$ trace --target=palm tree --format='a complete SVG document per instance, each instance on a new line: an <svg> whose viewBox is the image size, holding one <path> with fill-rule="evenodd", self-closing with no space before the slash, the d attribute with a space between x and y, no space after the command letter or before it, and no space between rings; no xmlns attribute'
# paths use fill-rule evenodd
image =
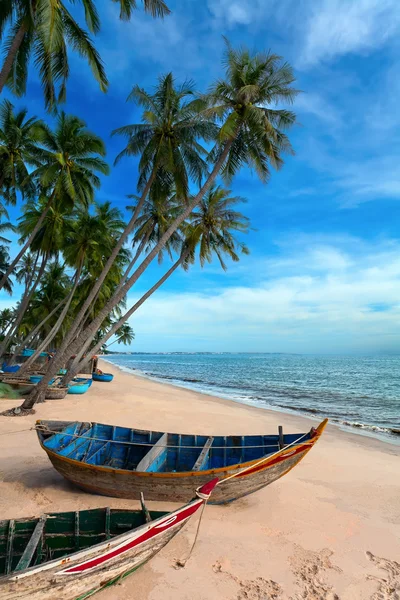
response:
<svg viewBox="0 0 400 600"><path fill-rule="evenodd" d="M67 9L66 2L51 2L47 0L2 0L0 7L0 40L7 24L10 26L10 33L5 45L6 57L0 73L0 94L7 82L18 96L25 93L28 74L29 57L34 53L36 66L40 71L46 106L52 110L57 102L66 101L66 84L69 74L68 54L67 49L71 47L86 59L102 91L107 91L108 83L102 61L87 32L80 26ZM97 34L100 28L100 20L93 0L80 0L84 8L86 23L90 32ZM171 12L163 0L143 0L144 9L154 17L163 17ZM112 0L120 5L120 19L130 20L132 12L137 8L136 0ZM58 93L56 93L56 84L58 84Z"/></svg>
<svg viewBox="0 0 400 600"><path fill-rule="evenodd" d="M33 294L29 310L25 314L20 326L20 331L26 336L19 346L18 351L22 350L26 345L37 337L42 342L52 329L57 318L56 315L67 300L71 286L70 278L67 274L64 266L57 259L48 262L44 274L40 283L40 289Z"/></svg>
<svg viewBox="0 0 400 600"><path fill-rule="evenodd" d="M213 185L220 171L228 181L243 166L253 166L262 181L267 181L269 176L269 164L278 169L284 164L280 154L293 152L289 141L283 130L295 124L295 115L290 111L274 107L282 101L292 102L298 92L291 87L295 77L291 68L287 63L283 63L278 55L256 53L253 57L246 49L234 50L228 42L225 58L226 78L213 85L206 99L209 107L204 111L207 116L218 117L222 122L216 145L210 154L214 164L211 172L197 194L188 201L181 213L169 227L136 270L116 292L91 326L96 330L109 311L113 308L139 278L171 237L182 225ZM141 161L144 172L148 177L150 167L142 157ZM210 134L209 121L205 121L206 131ZM137 130L133 129L130 133L136 135ZM85 344L83 337L79 342ZM142 155L146 154L146 146ZM146 106L148 101L145 96Z"/></svg>
<svg viewBox="0 0 400 600"><path fill-rule="evenodd" d="M106 152L103 141L95 134L86 129L86 123L78 118L61 112L58 117L54 132L47 126L43 124L40 131L40 141L42 148L36 154L41 163L30 176L36 182L42 190L39 200L42 211L40 218L36 220L36 226L31 232L18 254L12 262L0 282L0 290L21 257L32 243L54 201L62 203L64 211L71 208L76 204L86 206L93 201L95 188L100 188L100 180L96 171L106 175L110 172L108 165L101 158Z"/></svg>
<svg viewBox="0 0 400 600"><path fill-rule="evenodd" d="M228 42L225 56L226 78L213 85L207 97L208 109L201 114L204 121L197 115L197 121L204 126L204 136L211 137L210 118L218 118L221 123L216 144L210 155L214 166L197 194L189 200L181 214L172 224L134 272L106 304L89 327L76 337L74 344L78 347L85 345L87 338L91 339L105 318L122 299L147 268L172 235L189 216L212 186L220 172L228 181L244 166L253 166L261 179L267 181L269 174L269 166L279 169L282 165L282 153L293 151L284 130L295 124L295 115L290 111L275 107L282 102L292 102L298 92L291 86L295 79L291 67L276 55L258 53L252 56L246 49L234 50ZM158 156L144 130L134 128L125 132L137 139L138 143L131 146L130 153L144 151L139 165L144 176L139 180L145 191L155 183L162 167L169 179L179 173L179 164L157 163ZM54 361L39 386L24 405L33 405L42 394L54 371L63 363L65 351L74 337L83 317L80 312L60 349L59 355ZM149 109L147 95L140 95ZM152 160L154 170L150 171L147 160ZM164 133L163 139L169 139L169 128ZM167 168L175 168L171 175ZM202 110L197 103L196 110ZM194 122L192 116L188 122Z"/></svg>
<svg viewBox="0 0 400 600"><path fill-rule="evenodd" d="M43 123L35 117L27 118L27 109L22 109L15 113L14 106L6 99L0 106L0 193L8 203L15 205L17 200L17 190L31 198L35 192L35 187L29 173L29 166L37 166L38 145Z"/></svg>
<svg viewBox="0 0 400 600"><path fill-rule="evenodd" d="M3 289L10 295L12 295L13 283L9 276L4 277L9 267L9 256L7 247L3 245L0 245L0 277L4 279Z"/></svg>
<svg viewBox="0 0 400 600"><path fill-rule="evenodd" d="M2 338L15 317L15 313L14 309L9 309L7 308L0 311L0 338Z"/></svg>
<svg viewBox="0 0 400 600"><path fill-rule="evenodd" d="M137 249L133 258L129 265L121 282L123 284L128 276L130 271L142 253L156 244L168 228L171 223L178 215L182 209L182 205L177 199L176 194L172 193L163 196L153 197L145 201L143 205L134 227L135 232L132 241L132 246ZM178 249L182 240L179 232L176 232L170 239L166 245L158 254L158 262L161 264L165 250L172 259L172 251ZM127 206L127 209L134 211L137 209L135 204L131 206ZM128 197L140 201L136 195L128 195Z"/></svg>
<svg viewBox="0 0 400 600"><path fill-rule="evenodd" d="M10 32L5 44L6 57L0 73L0 94L7 83L19 97L25 93L28 74L29 57L34 53L35 64L39 70L47 109L53 109L57 102L66 101L66 84L69 74L68 47L72 48L86 59L102 91L106 92L108 83L102 61L87 32L79 26L66 7L66 3L61 1L38 0L34 3L30 0L2 0L0 11L0 36L6 24L10 24ZM93 0L82 0L85 10L86 23L91 31L95 33L99 31L99 18Z"/></svg>
<svg viewBox="0 0 400 600"><path fill-rule="evenodd" d="M246 245L236 237L235 233L247 234L250 228L249 219L239 212L232 209L236 205L245 201L242 197L230 197L230 191L219 187L213 187L190 218L190 222L184 224L182 228L185 237L181 239L181 247L178 258L166 273L116 322L112 326L103 337L99 339L91 350L92 354L97 352L115 334L125 326L126 322L155 291L181 266L186 270L195 262L197 248L202 268L206 262L211 262L215 253L223 270L227 269L224 259L225 254L232 260L236 262L240 260L239 254L247 255L249 251ZM75 358L73 368L64 379L66 381L75 376L83 366L84 362L78 362L90 345L89 339Z"/></svg>
<svg viewBox="0 0 400 600"><path fill-rule="evenodd" d="M128 146L117 156L116 163L124 156L142 154L139 166L140 173L138 188L142 193L131 218L115 246L106 264L82 306L67 335L59 351L61 356L68 348L107 276L120 251L132 230L149 193L154 197L160 194L164 195L173 186L181 198L187 199L190 177L199 185L207 171L207 164L204 158L207 153L198 140L203 139L208 142L215 139L217 129L212 120L203 117L200 112L205 105L204 101L194 100L193 83L187 82L177 88L171 74L161 77L153 95L135 85L127 100L134 100L145 109L142 117L143 123L122 127L113 133L128 137ZM102 312L103 318L95 329L95 332L114 307ZM126 293L119 294L118 305Z"/></svg>
<svg viewBox="0 0 400 600"><path fill-rule="evenodd" d="M38 269L37 265L38 261L38 253L29 252L21 258L17 265L15 273L15 277L18 283L23 283L26 291L28 289L32 281L37 275Z"/></svg>
<svg viewBox="0 0 400 600"><path fill-rule="evenodd" d="M50 332L38 347L36 351L26 362L24 366L28 367L35 361L42 351L46 349L58 333L66 317L81 277L84 266L89 262L102 263L104 251L110 250L116 235L121 232L125 224L118 209L111 207L110 202L96 205L96 214L92 215L86 210L79 210L74 219L67 222L67 228L62 245L64 258L67 265L76 269L72 278L72 286L62 311Z"/></svg>
<svg viewBox="0 0 400 600"><path fill-rule="evenodd" d="M19 220L19 228L22 240L32 236L32 231L37 231L30 248L35 257L35 261L30 274L25 280L25 289L17 309L17 316L11 328L0 345L0 356L4 353L13 336L17 332L27 310L31 299L44 273L48 260L57 257L62 246L65 224L64 213L58 210L56 206L51 206L44 220L42 220L43 211L41 206L34 203L29 203L27 209ZM39 259L41 260L39 269L37 266ZM41 224L38 230L37 227L39 221Z"/></svg>
<svg viewBox="0 0 400 600"><path fill-rule="evenodd" d="M212 262L213 254L216 255L223 270L227 269L223 256L225 254L235 262L239 261L238 249L242 254L249 254L246 245L236 238L233 232L248 233L249 229L249 219L232 208L239 203L244 202L243 198L230 196L231 191L218 186L213 186L207 193L196 209L189 217L189 224L182 229L186 235L186 242L190 250L188 257L188 262L195 263L195 252L198 247L200 266L204 266L205 262Z"/></svg>

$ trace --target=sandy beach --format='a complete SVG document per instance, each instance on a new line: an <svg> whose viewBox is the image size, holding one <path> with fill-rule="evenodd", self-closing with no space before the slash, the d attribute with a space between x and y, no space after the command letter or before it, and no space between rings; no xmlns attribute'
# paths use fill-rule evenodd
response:
<svg viewBox="0 0 400 600"><path fill-rule="evenodd" d="M186 558L194 537L197 522L193 521L154 559L122 583L95 596L101 600L276 600L335 600L399 600L400 593L400 447L343 431L329 425L317 445L293 471L267 488L227 506L210 506L206 508L196 546L185 568L175 568L176 560ZM127 374L104 362L101 368L116 374L112 384L95 383L85 396L69 396L63 401L50 401L36 406L36 415L18 418L0 417L0 514L2 519L38 515L45 512L72 510L101 506L132 507L135 502L86 494L73 487L56 472L39 446L33 427L36 419L91 420L141 428L201 434L228 434L273 433L281 423L286 432L307 431L317 421L246 406ZM1 400L2 410L18 405L19 401ZM150 503L156 508L162 504Z"/></svg>

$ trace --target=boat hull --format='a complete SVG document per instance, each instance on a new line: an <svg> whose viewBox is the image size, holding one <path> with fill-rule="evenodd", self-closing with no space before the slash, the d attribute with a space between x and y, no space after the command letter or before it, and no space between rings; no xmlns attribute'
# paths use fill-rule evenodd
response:
<svg viewBox="0 0 400 600"><path fill-rule="evenodd" d="M106 373L100 374L93 373L92 377L93 379L93 381L102 382L110 382L113 380L114 376L114 375L110 373Z"/></svg>
<svg viewBox="0 0 400 600"><path fill-rule="evenodd" d="M287 473L299 463L319 439L326 425L325 420L316 430L312 438L294 447L284 448L265 459L252 461L218 469L184 472L146 472L113 468L89 464L62 456L51 450L41 443L54 467L62 476L87 492L108 496L130 499L139 499L141 491L148 500L179 502L191 500L193 489L201 486L214 477L227 481L216 487L209 503L216 504L227 503L252 493L272 483Z"/></svg>
<svg viewBox="0 0 400 600"><path fill-rule="evenodd" d="M204 500L198 499L181 508L128 533L109 540L85 550L51 562L0 578L0 596L2 600L81 600L113 584L133 572L157 553L175 536L188 520L203 504Z"/></svg>

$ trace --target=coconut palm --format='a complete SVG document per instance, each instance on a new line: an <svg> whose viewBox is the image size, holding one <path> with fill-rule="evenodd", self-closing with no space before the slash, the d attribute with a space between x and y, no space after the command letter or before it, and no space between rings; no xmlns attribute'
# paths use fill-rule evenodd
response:
<svg viewBox="0 0 400 600"><path fill-rule="evenodd" d="M143 123L119 128L113 133L127 137L129 143L117 158L117 163L122 157L141 154L139 166L140 173L138 187L142 193L129 222L114 248L105 266L79 312L59 351L61 356L73 340L88 310L97 296L106 277L135 224L145 201L151 191L153 198L160 194L165 195L173 185L179 198L187 199L190 178L200 184L207 171L207 165L204 158L208 152L200 145L199 140L212 141L215 137L217 130L212 120L203 117L200 112L205 102L194 99L193 85L190 81L177 87L171 74L161 77L153 95L135 85L128 99L134 100L145 109L142 117ZM94 329L93 335L116 305L120 303L126 292L118 293L118 300L108 311L102 310L102 318ZM57 363L53 362L52 367Z"/></svg>
<svg viewBox="0 0 400 600"><path fill-rule="evenodd" d="M109 167L101 157L105 155L106 150L103 142L98 136L86 129L86 123L78 118L61 112L58 117L54 131L44 124L41 128L40 137L41 148L40 153L35 156L43 163L32 172L31 177L37 183L41 190L39 201L42 211L40 218L36 220L36 226L31 232L18 254L12 262L0 282L0 290L20 258L32 243L54 201L62 204L64 212L76 204L86 206L93 201L95 188L100 187L100 180L96 173L109 174Z"/></svg>
<svg viewBox="0 0 400 600"><path fill-rule="evenodd" d="M27 109L22 109L15 113L14 106L7 99L0 104L0 193L8 204L16 205L18 191L24 195L33 196L35 188L29 174L29 167L37 165L38 143L43 123L35 117L27 118Z"/></svg>
<svg viewBox="0 0 400 600"><path fill-rule="evenodd" d="M39 71L47 109L53 109L57 102L66 101L66 83L69 75L68 48L72 48L86 59L102 91L106 91L108 83L102 61L87 32L80 27L67 8L66 1L50 2L50 0L38 0L34 3L30 0L2 0L0 11L0 36L6 24L10 24L10 31L5 44L5 60L0 73L0 94L6 84L10 86L13 92L19 96L25 94L27 81L30 55L35 55L35 64ZM82 0L85 10L86 23L91 31L95 33L99 30L99 20L93 0Z"/></svg>
<svg viewBox="0 0 400 600"><path fill-rule="evenodd" d="M282 102L292 103L297 93L292 86L294 79L292 68L277 55L259 53L252 55L245 49L234 50L228 42L225 57L226 78L213 85L207 97L208 108L202 115L204 119L213 117L219 119L221 123L216 145L210 155L213 162L209 175L197 194L189 200L181 214L172 224L134 272L107 303L87 329L81 332L74 342L78 348L85 345L87 338L91 339L106 317L127 293L167 242L189 216L212 186L220 172L229 180L244 166L252 165L263 181L268 179L270 165L276 169L282 166L282 153L293 151L284 130L295 124L295 115L291 111L277 107ZM157 163L158 153L147 151L149 138L137 129L126 130L127 135L139 135L138 144L131 146L131 153L144 151L140 163L144 176L139 180L143 187L147 176L147 187L152 185L152 174L155 182L159 171L154 168ZM64 359L64 354L82 320L83 315L79 315L60 349L60 353L49 369L35 393L31 395L25 406L33 404L43 393L45 386ZM149 109L147 95L140 94ZM153 171L147 163L148 158L153 161ZM208 126L204 134L211 135L211 130ZM179 170L179 164L172 173L176 175ZM166 130L164 138L168 138L170 130ZM165 162L165 168L173 166Z"/></svg>
<svg viewBox="0 0 400 600"><path fill-rule="evenodd" d="M245 244L238 239L233 232L248 233L249 229L249 219L233 209L235 205L244 202L243 198L230 195L231 191L218 186L213 186L189 218L189 225L182 228L186 235L186 243L190 250L188 257L187 264L195 262L195 253L198 248L199 261L202 268L206 262L211 263L215 253L223 270L228 269L224 260L225 254L234 262L240 261L238 251L243 254L248 254L248 250Z"/></svg>
<svg viewBox="0 0 400 600"><path fill-rule="evenodd" d="M29 342L33 342L37 338L39 343L45 339L52 329L57 319L57 314L61 309L68 297L71 286L71 281L70 277L66 272L65 266L56 259L48 262L38 290L34 294L31 301L29 311L26 312L20 326L21 333L26 336L22 341L19 348L21 351Z"/></svg>
<svg viewBox="0 0 400 600"><path fill-rule="evenodd" d="M26 90L30 54L35 54L35 65L39 70L43 87L46 106L53 109L57 102L66 101L66 84L69 74L68 47L78 52L87 62L102 91L107 91L108 83L102 61L88 34L71 15L65 1L52 2L48 0L3 0L0 4L0 40L7 25L10 25L10 32L5 44L6 57L0 73L0 94L7 82L16 95L23 95ZM94 0L81 0L84 9L86 24L91 32L97 34L100 28L100 21ZM163 17L171 12L163 0L143 0L144 10L154 17ZM136 0L112 0L120 5L120 19L129 20L133 11L137 8Z"/></svg>
<svg viewBox="0 0 400 600"><path fill-rule="evenodd" d="M279 169L282 165L282 152L292 152L290 143L283 130L295 124L295 115L290 111L274 107L282 101L292 102L298 92L292 88L294 77L290 65L282 62L280 57L272 54L256 54L252 56L246 49L234 50L227 41L227 48L225 56L226 78L213 85L207 98L208 107L202 114L219 118L222 123L216 144L210 155L214 163L210 174L198 193L188 201L181 213L169 227L136 270L108 303L92 326L96 329L112 308L140 277L170 238L182 225L213 185L220 171L228 180L243 166L253 166L262 180L267 181L269 174L269 165ZM150 166L142 158L144 172L149 176Z"/></svg>
<svg viewBox="0 0 400 600"><path fill-rule="evenodd" d="M15 316L15 310L6 308L7 309L2 309L0 312L0 338L2 338L12 322L14 320Z"/></svg>
<svg viewBox="0 0 400 600"><path fill-rule="evenodd" d="M0 245L0 276L2 279L8 270L9 266L9 256L7 247L3 245ZM4 279L3 289L10 295L12 295L13 283L9 276L6 276Z"/></svg>
<svg viewBox="0 0 400 600"><path fill-rule="evenodd" d="M17 332L27 310L31 299L44 273L48 261L52 258L57 258L62 245L64 232L65 223L64 214L54 206L50 207L44 220L42 220L43 209L42 205L31 202L20 219L19 228L22 241L27 238L31 237L33 231L37 232L31 244L31 248L32 254L37 258L31 274L26 281L26 286L17 310L17 316L11 328L0 345L0 356L4 353L14 334ZM37 222L41 223L39 229L37 227ZM40 266L36 268L40 261Z"/></svg>
<svg viewBox="0 0 400 600"><path fill-rule="evenodd" d="M249 219L234 209L236 205L245 201L242 197L230 197L230 191L220 187L213 187L190 218L189 222L185 223L182 228L181 248L177 259L172 266L125 314L109 328L107 332L91 349L92 353L97 353L113 334L117 335L126 322L155 291L181 266L186 270L195 262L197 250L201 267L207 262L211 262L214 254L225 271L227 267L224 258L224 254L236 262L240 260L239 255L249 253L247 246L235 234L247 234L250 228ZM82 356L90 345L89 339L79 353L74 362L73 368L64 379L67 381L78 373L84 364L76 362Z"/></svg>
<svg viewBox="0 0 400 600"><path fill-rule="evenodd" d="M104 252L110 252L116 235L120 233L125 224L118 209L111 207L110 202L96 205L96 212L93 216L86 210L80 209L73 220L67 221L67 228L62 245L65 262L68 266L76 269L72 278L72 286L62 310L52 329L33 354L23 366L27 367L35 361L42 351L46 349L58 333L66 317L81 277L85 264L91 263L102 264Z"/></svg>

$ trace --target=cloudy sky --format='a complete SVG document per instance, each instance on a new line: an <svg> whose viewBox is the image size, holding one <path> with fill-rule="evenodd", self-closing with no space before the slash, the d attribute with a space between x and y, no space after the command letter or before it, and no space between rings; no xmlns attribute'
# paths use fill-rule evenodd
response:
<svg viewBox="0 0 400 600"><path fill-rule="evenodd" d="M284 168L264 187L250 171L242 170L231 186L234 193L248 198L242 210L250 217L254 230L246 238L252 253L223 273L216 264L193 268L190 273L178 273L140 309L132 322L137 337L132 351L260 351L338 353L400 351L400 241L399 237L400 155L400 9L396 0L168 0L173 14L163 21L154 21L138 10L130 23L119 22L115 5L108 0L100 0L103 28L96 42L106 64L111 85L108 95L101 95L83 62L74 57L66 110L85 119L89 127L106 139L110 164L121 148L121 140L109 138L111 129L140 120L140 112L124 100L135 83L150 89L159 74L172 71L178 80L193 78L202 92L222 71L223 34L234 44L279 53L294 66L301 94L295 104L299 125L290 134L297 155L287 159ZM98 199L110 199L124 209L126 193L135 193L137 164L134 160L121 163L104 181ZM27 98L17 102L40 116L44 115L39 83L32 76ZM155 264L130 292L129 301L138 298L168 267L167 263L160 267ZM5 295L0 297L1 307L11 303Z"/></svg>

